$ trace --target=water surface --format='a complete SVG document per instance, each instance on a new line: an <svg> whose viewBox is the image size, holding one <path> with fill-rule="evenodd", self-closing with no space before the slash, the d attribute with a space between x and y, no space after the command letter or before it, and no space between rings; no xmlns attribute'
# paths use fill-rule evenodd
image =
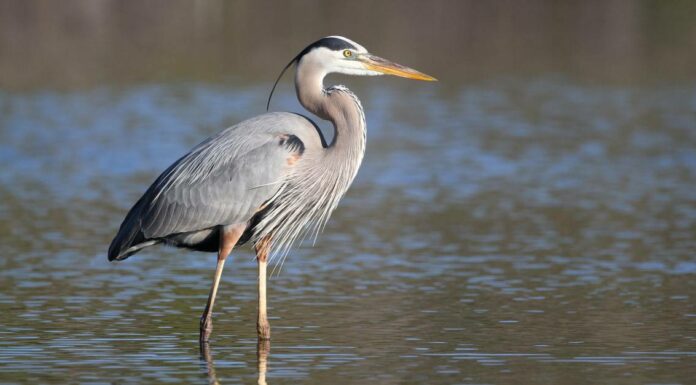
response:
<svg viewBox="0 0 696 385"><path fill-rule="evenodd" d="M209 352L199 352L197 328L215 266L215 255L152 247L119 264L106 262L106 248L129 207L164 168L207 135L262 111L268 88L200 83L158 84L65 91L0 92L0 235L0 378L2 383L208 383L255 383L260 378L268 383L402 383L406 384L533 383L688 384L696 373L696 194L696 90L685 86L587 86L552 77L482 81L459 88L417 85L384 78L377 88L369 81L350 82L365 104L369 130L367 155L356 181L315 246L307 245L295 249L268 283L273 342L258 352L255 334L255 264L248 248L235 252L223 275ZM287 83L274 101L275 109L299 109Z"/></svg>

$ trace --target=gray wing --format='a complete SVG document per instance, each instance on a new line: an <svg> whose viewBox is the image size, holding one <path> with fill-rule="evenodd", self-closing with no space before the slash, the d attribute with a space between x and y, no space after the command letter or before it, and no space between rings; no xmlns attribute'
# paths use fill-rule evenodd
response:
<svg viewBox="0 0 696 385"><path fill-rule="evenodd" d="M159 180L152 192L153 198L141 218L141 227L145 238L160 238L171 234L199 230L222 224L244 223L266 200L270 199L283 180L286 160L290 155L279 143L281 139L265 134L252 137L242 148L230 149L224 148L214 141L209 143L198 152L193 152L180 160Z"/></svg>
<svg viewBox="0 0 696 385"><path fill-rule="evenodd" d="M128 214L110 248L109 256L116 258L134 244L175 234L205 229L218 225L244 223L281 188L285 177L294 163L304 153L304 143L293 132L306 133L307 120L291 114L263 114L227 129L201 143L163 172Z"/></svg>

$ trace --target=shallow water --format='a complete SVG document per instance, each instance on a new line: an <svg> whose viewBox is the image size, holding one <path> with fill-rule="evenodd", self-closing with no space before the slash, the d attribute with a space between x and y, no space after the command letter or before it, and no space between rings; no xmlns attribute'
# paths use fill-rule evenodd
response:
<svg viewBox="0 0 696 385"><path fill-rule="evenodd" d="M198 351L198 322L214 271L215 255L152 247L119 264L106 262L106 248L126 212L159 172L203 138L228 125L262 112L268 88L194 83L105 87L88 91L0 93L0 348L0 380L4 383L208 383L399 383L688 384L696 373L696 89L685 86L586 86L562 78L494 79L460 87L414 84L392 80L348 82L364 102L368 123L368 148L364 164L353 186L314 247L307 244L295 249L270 281L269 296L273 338L270 347L257 347L255 332L255 264L248 248L235 253L226 267L216 308L210 352ZM299 109L286 83L273 101L276 109Z"/></svg>

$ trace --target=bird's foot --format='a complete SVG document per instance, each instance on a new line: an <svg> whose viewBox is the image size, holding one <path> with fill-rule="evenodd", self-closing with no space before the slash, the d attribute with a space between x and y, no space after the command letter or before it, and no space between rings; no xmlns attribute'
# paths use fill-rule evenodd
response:
<svg viewBox="0 0 696 385"><path fill-rule="evenodd" d="M212 318L210 317L202 317L200 323L200 334L199 339L201 343L208 342L208 341L213 329Z"/></svg>
<svg viewBox="0 0 696 385"><path fill-rule="evenodd" d="M265 322L261 321L257 322L257 329L258 337L259 341L270 340L271 334L270 329L270 325L266 319Z"/></svg>

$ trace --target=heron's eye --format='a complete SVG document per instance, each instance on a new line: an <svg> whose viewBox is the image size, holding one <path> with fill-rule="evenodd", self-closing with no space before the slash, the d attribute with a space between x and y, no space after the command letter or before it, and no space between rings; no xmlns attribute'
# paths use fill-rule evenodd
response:
<svg viewBox="0 0 696 385"><path fill-rule="evenodd" d="M348 58L352 56L352 51L348 50L344 50L343 53L344 57Z"/></svg>

